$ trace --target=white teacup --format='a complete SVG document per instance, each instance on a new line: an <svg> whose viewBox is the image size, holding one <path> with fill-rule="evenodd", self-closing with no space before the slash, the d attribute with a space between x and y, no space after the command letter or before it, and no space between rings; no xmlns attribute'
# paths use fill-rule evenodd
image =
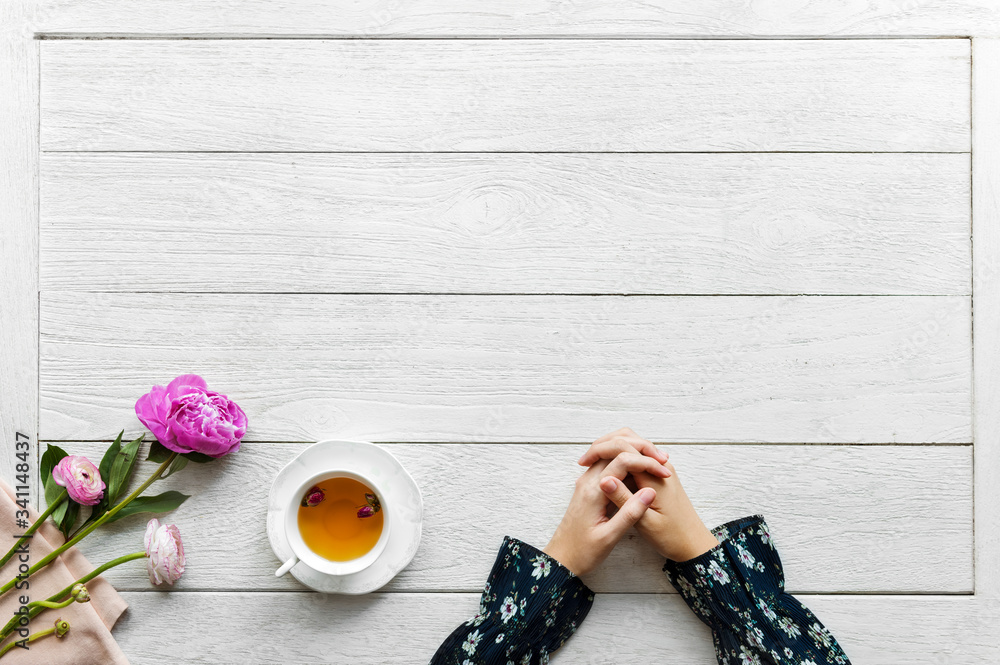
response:
<svg viewBox="0 0 1000 665"><path fill-rule="evenodd" d="M329 470L317 474L304 482L291 496L283 517L284 527L293 555L276 570L275 575L280 578L300 561L317 571L325 574L341 576L360 572L375 562L385 548L389 536L391 524L391 508L387 503L385 494L379 486L369 478L352 471L344 470ZM326 480L339 477L351 478L369 487L379 499L383 516L383 528L380 536L373 548L359 558L345 561L332 561L317 554L304 542L298 527L298 512L302 498L311 487Z"/></svg>

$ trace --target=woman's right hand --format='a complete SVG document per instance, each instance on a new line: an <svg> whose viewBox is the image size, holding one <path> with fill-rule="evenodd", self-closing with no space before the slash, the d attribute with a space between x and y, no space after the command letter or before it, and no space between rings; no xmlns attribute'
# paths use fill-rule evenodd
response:
<svg viewBox="0 0 1000 665"><path fill-rule="evenodd" d="M655 547L660 554L674 561L686 561L707 552L720 543L704 524L695 510L681 484L675 469L667 460L667 455L627 427L595 440L577 463L589 467L602 460L613 460L622 454L638 454L655 459L670 471L669 478L657 477L643 471L631 473L621 465L611 463L603 470L600 488L615 505L622 507L632 494L624 481L630 476L638 489L651 488L656 492L653 502L635 526L641 535Z"/></svg>
<svg viewBox="0 0 1000 665"><path fill-rule="evenodd" d="M615 504L619 509L612 515L608 514L611 509L608 498L600 485L602 476L609 473L633 474L643 472L653 475L669 475L668 471L658 462L647 457L632 453L624 453L611 460L597 460L576 480L574 492L567 509L551 540L543 551L578 576L586 575L603 561L630 527L636 523L654 500L654 489L638 490L634 496L627 490L618 496L620 503Z"/></svg>

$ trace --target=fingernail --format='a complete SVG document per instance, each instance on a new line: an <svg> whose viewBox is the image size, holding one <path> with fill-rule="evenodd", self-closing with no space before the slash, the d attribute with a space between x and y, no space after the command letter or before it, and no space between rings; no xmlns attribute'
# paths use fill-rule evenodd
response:
<svg viewBox="0 0 1000 665"><path fill-rule="evenodd" d="M604 477L600 482L600 486L602 490L609 493L614 491L617 486L617 480L613 477Z"/></svg>
<svg viewBox="0 0 1000 665"><path fill-rule="evenodd" d="M641 502L648 506L652 503L655 498L655 491L650 488L645 488L639 491L637 495Z"/></svg>

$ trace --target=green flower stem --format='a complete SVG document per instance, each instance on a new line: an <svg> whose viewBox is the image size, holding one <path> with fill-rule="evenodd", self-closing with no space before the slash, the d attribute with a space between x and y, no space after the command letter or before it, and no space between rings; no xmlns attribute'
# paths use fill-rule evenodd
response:
<svg viewBox="0 0 1000 665"><path fill-rule="evenodd" d="M173 452L169 456L145 482L110 510L99 518L88 527L82 530L63 545L44 557L28 570L27 574L20 578L16 577L0 588L0 596L9 591L19 579L25 579L47 565L62 553L75 545L90 533L108 521L152 484L170 465L179 453Z"/></svg>
<svg viewBox="0 0 1000 665"><path fill-rule="evenodd" d="M56 634L57 630L55 625L51 628L45 629L32 634L26 638L26 643L30 644L38 639L49 635ZM16 646L17 641L9 643L0 650L0 659L9 651ZM69 630L69 625L66 623L63 634Z"/></svg>
<svg viewBox="0 0 1000 665"><path fill-rule="evenodd" d="M64 489L54 501L45 510L23 535L7 553L0 560L0 569L16 554L17 550L41 525L45 520L68 496L68 492Z"/></svg>
<svg viewBox="0 0 1000 665"><path fill-rule="evenodd" d="M48 601L36 601L29 604L29 608L33 605L49 609L59 609L65 607L76 601L74 597L71 597L60 603Z"/></svg>
<svg viewBox="0 0 1000 665"><path fill-rule="evenodd" d="M112 568L126 562L146 557L146 552L136 552L112 560L95 569L48 598L44 601L36 601L29 604L29 620L42 612L53 603L58 603L61 599L70 594L74 586L78 584L85 584ZM6 639L15 630L21 616L15 615L0 631L0 642ZM74 599L71 595L69 599L63 606L70 604Z"/></svg>

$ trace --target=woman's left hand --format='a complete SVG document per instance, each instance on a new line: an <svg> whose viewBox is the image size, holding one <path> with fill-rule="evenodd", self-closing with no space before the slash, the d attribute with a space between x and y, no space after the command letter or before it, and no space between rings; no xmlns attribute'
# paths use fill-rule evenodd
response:
<svg viewBox="0 0 1000 665"><path fill-rule="evenodd" d="M562 520L544 551L578 576L586 575L604 561L627 530L639 520L656 497L655 489L647 488L640 490L633 495L629 493L613 516L608 517L609 499L600 484L606 468L613 464L616 470L631 473L648 472L662 477L670 472L655 460L635 453L623 453L612 460L598 460L578 478L573 496Z"/></svg>

